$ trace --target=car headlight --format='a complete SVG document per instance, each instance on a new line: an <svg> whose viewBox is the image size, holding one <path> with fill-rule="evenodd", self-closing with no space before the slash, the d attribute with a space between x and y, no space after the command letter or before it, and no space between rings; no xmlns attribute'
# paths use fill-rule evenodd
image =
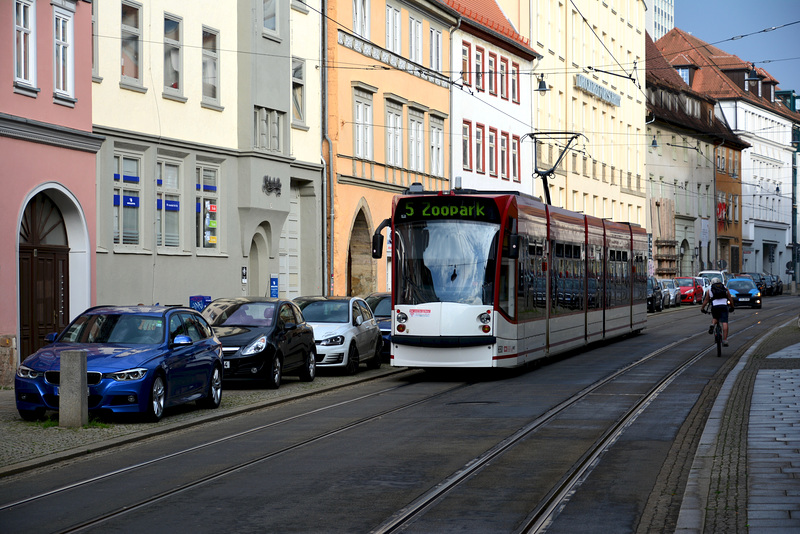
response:
<svg viewBox="0 0 800 534"><path fill-rule="evenodd" d="M761 295L760 291L759 293L758 291L755 295L756 297L760 297Z"/></svg>
<svg viewBox="0 0 800 534"><path fill-rule="evenodd" d="M139 380L145 377L148 370L145 368L135 368L106 374L105 377L114 379L116 381L120 381Z"/></svg>
<svg viewBox="0 0 800 534"><path fill-rule="evenodd" d="M249 355L258 353L264 350L267 345L267 340L266 336L261 336L241 351L241 355Z"/></svg>
<svg viewBox="0 0 800 534"><path fill-rule="evenodd" d="M38 377L43 375L43 373L32 369L23 365L20 365L17 370L17 376L21 378L30 379L34 379Z"/></svg>
<svg viewBox="0 0 800 534"><path fill-rule="evenodd" d="M344 343L345 339L343 335L338 335L322 340L319 344L325 346L330 346L341 345Z"/></svg>

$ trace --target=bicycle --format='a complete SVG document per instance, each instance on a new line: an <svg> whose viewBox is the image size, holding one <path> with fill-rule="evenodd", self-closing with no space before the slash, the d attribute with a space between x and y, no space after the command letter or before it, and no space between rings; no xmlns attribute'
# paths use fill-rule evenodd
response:
<svg viewBox="0 0 800 534"><path fill-rule="evenodd" d="M722 353L722 349L723 333L721 324L718 320L714 327L714 337L717 349L717 357L721 357ZM702 313L707 314L711 312L705 309L701 309ZM732 313L732 309L730 312Z"/></svg>

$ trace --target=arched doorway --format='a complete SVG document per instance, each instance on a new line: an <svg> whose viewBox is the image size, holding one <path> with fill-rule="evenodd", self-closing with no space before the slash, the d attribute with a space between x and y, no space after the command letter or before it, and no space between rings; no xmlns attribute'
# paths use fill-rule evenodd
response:
<svg viewBox="0 0 800 534"><path fill-rule="evenodd" d="M375 263L371 254L371 240L369 227L364 212L360 210L354 222L350 238L347 266L348 294L365 296L374 291L376 287L375 272Z"/></svg>
<svg viewBox="0 0 800 534"><path fill-rule="evenodd" d="M44 345L45 334L62 330L68 324L70 317L69 246L65 221L61 211L52 198L45 192L40 192L33 197L25 207L19 229L19 292L20 342L21 358L25 357Z"/></svg>
<svg viewBox="0 0 800 534"><path fill-rule="evenodd" d="M678 250L682 252L679 257L680 264L679 262L678 276L694 276L693 267L693 263L694 257L692 249L691 249L688 241L685 239L681 242Z"/></svg>
<svg viewBox="0 0 800 534"><path fill-rule="evenodd" d="M248 262L248 295L253 296L269 296L270 292L269 281L270 273L268 272L269 244L268 238L270 230L268 223L264 222L258 227L251 240Z"/></svg>

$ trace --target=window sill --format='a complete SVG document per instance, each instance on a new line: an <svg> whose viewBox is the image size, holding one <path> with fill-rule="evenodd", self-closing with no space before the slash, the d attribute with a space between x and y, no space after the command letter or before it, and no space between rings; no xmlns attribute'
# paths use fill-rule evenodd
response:
<svg viewBox="0 0 800 534"><path fill-rule="evenodd" d="M217 252L213 252L197 249L195 255L199 257L207 257L211 258L215 257L222 258L228 258L228 255L225 253Z"/></svg>
<svg viewBox="0 0 800 534"><path fill-rule="evenodd" d="M177 250L173 250L169 248L162 247L158 247L157 251L158 255L169 256L192 256L191 252L184 251L179 249Z"/></svg>
<svg viewBox="0 0 800 534"><path fill-rule="evenodd" d="M138 92L143 94L147 92L147 88L140 85L136 85L132 83L122 80L119 84L120 88L133 91Z"/></svg>
<svg viewBox="0 0 800 534"><path fill-rule="evenodd" d="M69 96L60 94L54 93L53 98L53 103L67 107L74 108L76 103L77 103L77 99Z"/></svg>
<svg viewBox="0 0 800 534"><path fill-rule="evenodd" d="M310 130L310 127L304 123L294 123L293 121L292 126L291 124L292 129L304 131L306 132Z"/></svg>
<svg viewBox="0 0 800 534"><path fill-rule="evenodd" d="M217 104L205 101L201 101L201 107L204 108L211 110L220 112L224 111L224 107Z"/></svg>
<svg viewBox="0 0 800 534"><path fill-rule="evenodd" d="M93 75L92 77L92 81L95 83L102 83L103 79L104 78L98 75Z"/></svg>
<svg viewBox="0 0 800 534"><path fill-rule="evenodd" d="M186 103L188 100L188 98L181 95L167 92L162 92L162 98L169 100L171 100L182 103Z"/></svg>
<svg viewBox="0 0 800 534"><path fill-rule="evenodd" d="M13 88L15 93L34 98L37 98L40 91L40 89L32 86L23 84L18 82L14 82Z"/></svg>
<svg viewBox="0 0 800 534"><path fill-rule="evenodd" d="M283 40L277 32L274 33L268 30L262 30L262 38L263 38L267 39L276 43L282 43Z"/></svg>
<svg viewBox="0 0 800 534"><path fill-rule="evenodd" d="M116 254L120 254L143 255L153 255L151 250L128 248L121 248L115 244L113 252Z"/></svg>

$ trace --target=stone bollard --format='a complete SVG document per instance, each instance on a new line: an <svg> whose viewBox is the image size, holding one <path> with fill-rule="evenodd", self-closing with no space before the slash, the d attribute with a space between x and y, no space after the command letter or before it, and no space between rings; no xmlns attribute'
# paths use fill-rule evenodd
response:
<svg viewBox="0 0 800 534"><path fill-rule="evenodd" d="M61 351L60 362L61 366L60 375L59 426L74 428L88 425L88 410L87 357L85 351L75 350Z"/></svg>

